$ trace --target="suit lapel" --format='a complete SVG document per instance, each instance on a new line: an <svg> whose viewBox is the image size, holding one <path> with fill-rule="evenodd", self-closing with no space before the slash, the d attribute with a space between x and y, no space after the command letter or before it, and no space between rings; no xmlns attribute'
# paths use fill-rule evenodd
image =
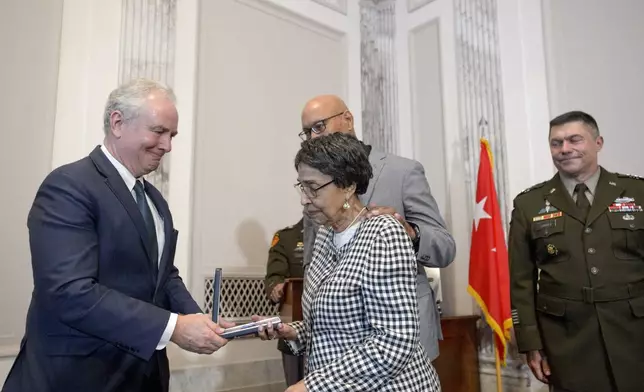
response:
<svg viewBox="0 0 644 392"><path fill-rule="evenodd" d="M373 177L370 181L367 190L361 198L364 205L368 205L371 201L375 187L382 171L382 170L386 163L386 154L376 151L372 150L369 156L369 160L372 166Z"/></svg>
<svg viewBox="0 0 644 392"><path fill-rule="evenodd" d="M566 214L579 221L583 224L585 220L580 211L574 203L570 195L569 195L558 174L556 174L544 187L545 191L544 198L550 202L555 207Z"/></svg>
<svg viewBox="0 0 644 392"><path fill-rule="evenodd" d="M153 186L146 181L145 182L145 188L146 192L155 206L163 221L165 239L158 268L159 268L157 283L158 284L163 281L163 277L168 265L170 248L175 240L173 233L173 229L170 217L170 212L168 206L160 192Z"/></svg>
<svg viewBox="0 0 644 392"><path fill-rule="evenodd" d="M109 161L100 149L100 147L96 147L90 154L90 157L99 171L106 177L105 182L121 203L134 224L139 235L141 243L145 250L149 260L151 260L151 251L147 243L147 232L143 218L139 210L135 200L131 193L127 188L123 180L117 170ZM146 263L149 267L151 263Z"/></svg>
<svg viewBox="0 0 644 392"><path fill-rule="evenodd" d="M601 173L597 185L592 205L587 218L587 225L589 225L595 221L601 214L603 214L616 198L620 197L624 191L624 188L620 186L616 175L601 168Z"/></svg>

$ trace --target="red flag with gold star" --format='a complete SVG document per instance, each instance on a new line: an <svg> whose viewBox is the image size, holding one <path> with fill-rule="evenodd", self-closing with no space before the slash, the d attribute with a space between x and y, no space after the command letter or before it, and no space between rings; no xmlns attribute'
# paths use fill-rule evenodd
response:
<svg viewBox="0 0 644 392"><path fill-rule="evenodd" d="M512 326L509 283L509 270L508 255L498 199L495 187L493 168L493 158L489 144L486 139L481 139L480 158L478 173L474 216L473 220L470 255L468 292L472 295L480 307L488 324L494 332L497 359L505 366L505 362L507 351L507 344L510 339L510 330Z"/></svg>

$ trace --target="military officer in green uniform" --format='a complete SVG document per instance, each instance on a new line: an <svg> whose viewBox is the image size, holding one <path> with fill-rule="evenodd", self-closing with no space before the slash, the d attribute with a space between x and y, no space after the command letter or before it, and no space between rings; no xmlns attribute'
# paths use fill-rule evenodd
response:
<svg viewBox="0 0 644 392"><path fill-rule="evenodd" d="M274 303L279 303L283 297L284 293L284 283L287 278L303 278L303 220L301 219L297 224L285 228L276 232L273 238L269 252L265 282L266 292L267 297ZM303 356L294 356L287 344L281 338L278 342L278 348L282 353L283 365L286 381L288 386L295 384L304 377Z"/></svg>
<svg viewBox="0 0 644 392"><path fill-rule="evenodd" d="M586 113L576 111L563 114L551 121L549 139L552 158L558 172L552 179L529 188L515 198L509 237L512 315L519 352L526 353L529 366L538 379L551 385L552 391L591 392L644 392L644 211L644 180L635 176L612 173L599 166L597 156L603 145L596 121Z"/></svg>

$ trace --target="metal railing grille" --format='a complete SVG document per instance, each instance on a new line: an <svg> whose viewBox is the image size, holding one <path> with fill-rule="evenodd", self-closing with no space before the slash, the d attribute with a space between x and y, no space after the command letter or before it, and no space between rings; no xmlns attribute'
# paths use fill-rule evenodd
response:
<svg viewBox="0 0 644 392"><path fill-rule="evenodd" d="M273 316L279 315L278 305L273 304L265 297L264 279L260 277L223 277L222 280L220 300L220 313L221 317L234 322L249 322L252 315ZM206 313L212 314L213 302L213 277L205 278L204 291L204 309Z"/></svg>

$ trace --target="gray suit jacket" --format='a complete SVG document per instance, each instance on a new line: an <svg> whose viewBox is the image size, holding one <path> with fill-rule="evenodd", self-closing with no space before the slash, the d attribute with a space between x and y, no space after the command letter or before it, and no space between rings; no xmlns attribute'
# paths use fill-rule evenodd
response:
<svg viewBox="0 0 644 392"><path fill-rule="evenodd" d="M435 201L431 194L423 167L419 162L397 156L376 151L371 151L369 158L373 168L373 177L365 194L359 197L364 204L374 203L379 206L392 207L406 219L419 227L421 237L418 254L417 290L420 324L420 340L430 359L434 360L439 354L438 339L442 339L439 315L434 293L430 286L424 267L445 267L451 263L455 256L455 242L446 228ZM305 215L304 222L304 265L310 264L318 226Z"/></svg>

